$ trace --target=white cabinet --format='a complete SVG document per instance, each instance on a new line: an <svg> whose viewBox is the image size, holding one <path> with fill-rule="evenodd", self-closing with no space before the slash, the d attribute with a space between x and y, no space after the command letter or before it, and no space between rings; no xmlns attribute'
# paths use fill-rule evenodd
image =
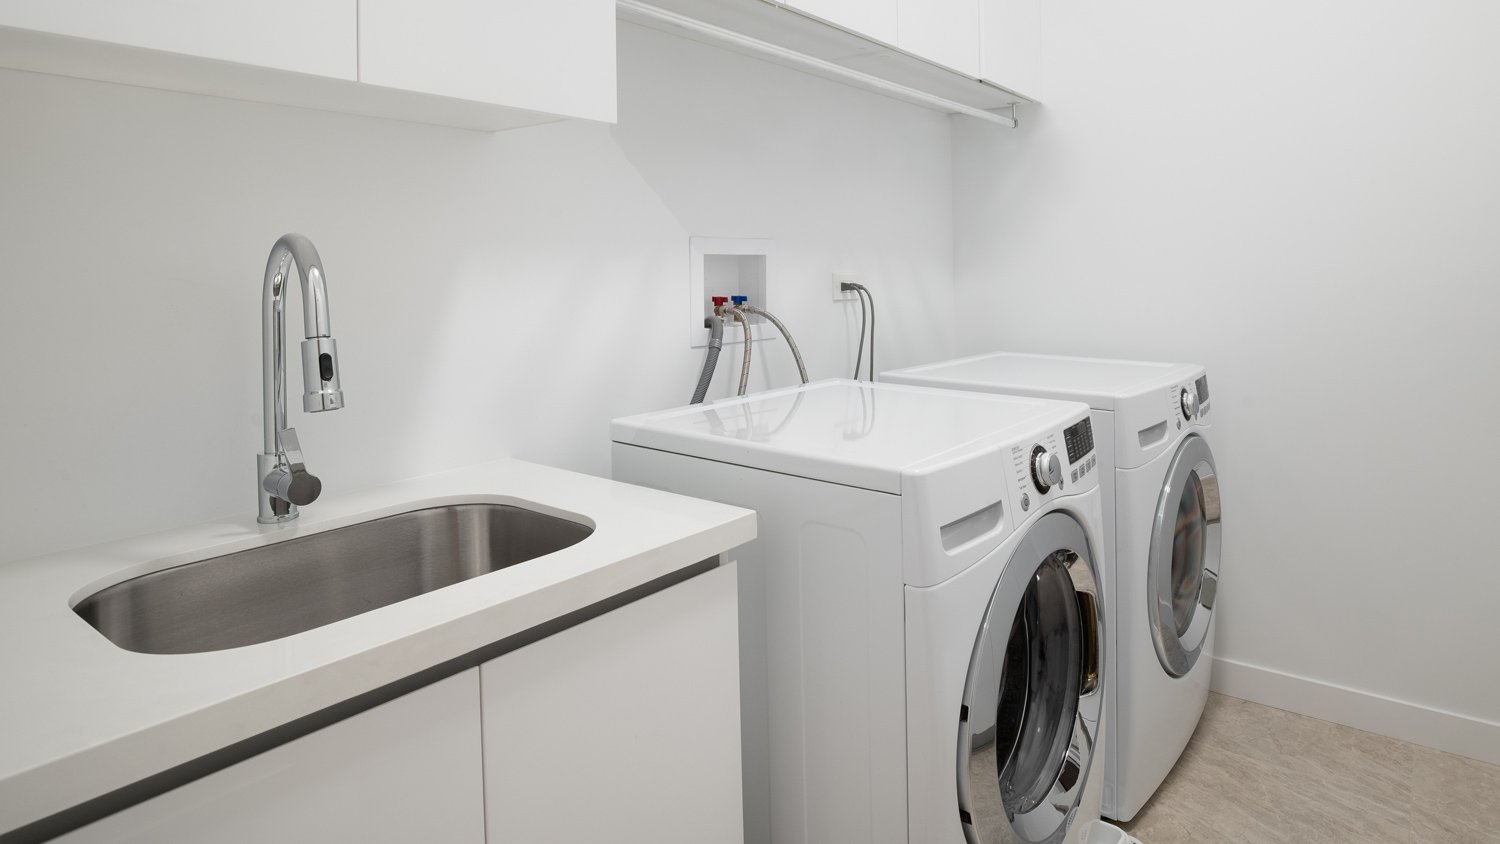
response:
<svg viewBox="0 0 1500 844"><path fill-rule="evenodd" d="M486 800L489 844L548 844L552 842L610 841L620 844L726 844L743 840L736 567L720 567L481 665Z"/></svg>
<svg viewBox="0 0 1500 844"><path fill-rule="evenodd" d="M982 0L980 24L981 46L981 79L1033 99L1044 98L1042 34L1042 0Z"/></svg>
<svg viewBox="0 0 1500 844"><path fill-rule="evenodd" d="M356 79L356 0L236 0L227 3L190 0L5 0L0 3L0 25L128 46L349 80Z"/></svg>
<svg viewBox="0 0 1500 844"><path fill-rule="evenodd" d="M160 89L493 131L571 118L615 120L615 5L613 0L428 0L211 0L0 0L0 66Z"/></svg>
<svg viewBox="0 0 1500 844"><path fill-rule="evenodd" d="M484 840L484 827L478 668L473 668L294 740L57 838L67 844L174 844L349 841L397 844L420 841L478 844Z"/></svg>
<svg viewBox="0 0 1500 844"><path fill-rule="evenodd" d="M369 84L460 99L613 122L616 112L614 0L532 0L528 2L495 2L491 0L359 0L359 80Z"/></svg>
<svg viewBox="0 0 1500 844"><path fill-rule="evenodd" d="M786 6L871 39L893 45L898 43L899 4L911 0L785 0Z"/></svg>
<svg viewBox="0 0 1500 844"><path fill-rule="evenodd" d="M980 0L901 0L898 47L914 55L973 78L980 77Z"/></svg>
<svg viewBox="0 0 1500 844"><path fill-rule="evenodd" d="M704 573L239 762L65 834L56 840L65 844L231 844L353 842L364 844L545 844L600 840L628 844L732 844L743 840L737 570L733 563Z"/></svg>

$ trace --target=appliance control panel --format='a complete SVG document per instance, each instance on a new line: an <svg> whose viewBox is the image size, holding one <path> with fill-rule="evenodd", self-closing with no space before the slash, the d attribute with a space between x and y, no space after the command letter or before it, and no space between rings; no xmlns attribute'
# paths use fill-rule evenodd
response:
<svg viewBox="0 0 1500 844"><path fill-rule="evenodd" d="M1168 390L1169 416L1175 420L1177 429L1181 429L1185 423L1190 423L1201 420L1208 411L1208 399L1209 393L1207 376L1203 375L1194 380L1185 382L1174 386Z"/></svg>
<svg viewBox="0 0 1500 844"><path fill-rule="evenodd" d="M1013 446L1010 450L1014 482L1019 492L1018 503L1023 514L1032 511L1040 502L1059 494L1082 491L1097 480L1095 469L1097 464L1091 420L1087 417L1066 428L1049 432L1035 442Z"/></svg>

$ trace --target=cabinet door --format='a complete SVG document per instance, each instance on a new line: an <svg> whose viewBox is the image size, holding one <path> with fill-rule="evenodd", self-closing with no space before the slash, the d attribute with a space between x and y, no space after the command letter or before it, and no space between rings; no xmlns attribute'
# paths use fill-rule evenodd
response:
<svg viewBox="0 0 1500 844"><path fill-rule="evenodd" d="M898 0L786 0L786 6L871 39L894 45L898 39Z"/></svg>
<svg viewBox="0 0 1500 844"><path fill-rule="evenodd" d="M540 0L500 2L493 0L359 0L359 80L369 84L504 106L612 122L616 115L615 0Z"/></svg>
<svg viewBox="0 0 1500 844"><path fill-rule="evenodd" d="M396 844L425 841L459 844L484 841L483 793L480 749L479 670L475 668L435 683L110 816L56 840L70 844L247 844L351 841Z"/></svg>
<svg viewBox="0 0 1500 844"><path fill-rule="evenodd" d="M1042 0L983 0L981 23L982 79L1034 99L1043 99Z"/></svg>
<svg viewBox="0 0 1500 844"><path fill-rule="evenodd" d="M613 842L619 844L727 844L743 840L736 571L732 565L715 569L482 665L485 791L489 844L547 844L551 842Z"/></svg>
<svg viewBox="0 0 1500 844"><path fill-rule="evenodd" d="M236 0L232 2L207 2L192 0L5 0L0 3L0 25L245 64L351 80L356 79L356 0Z"/></svg>
<svg viewBox="0 0 1500 844"><path fill-rule="evenodd" d="M975 78L980 76L980 41L978 32L980 24L980 0L900 0L900 25L897 46L903 50L942 66Z"/></svg>

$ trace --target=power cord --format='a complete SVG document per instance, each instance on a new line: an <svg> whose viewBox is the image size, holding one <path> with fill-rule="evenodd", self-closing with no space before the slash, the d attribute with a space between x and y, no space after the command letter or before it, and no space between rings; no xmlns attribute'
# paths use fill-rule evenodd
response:
<svg viewBox="0 0 1500 844"><path fill-rule="evenodd" d="M869 380L873 382L875 378L875 308L872 294L864 285L853 282L842 282L839 289L844 292L853 291L860 297L861 309L861 324L859 345L854 372L854 380L858 380L865 346L866 323L868 319L869 339ZM866 311L866 302L868 298L868 315Z"/></svg>

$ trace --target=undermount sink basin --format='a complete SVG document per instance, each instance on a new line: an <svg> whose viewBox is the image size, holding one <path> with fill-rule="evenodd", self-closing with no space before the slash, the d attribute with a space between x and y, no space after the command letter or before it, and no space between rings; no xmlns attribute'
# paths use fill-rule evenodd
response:
<svg viewBox="0 0 1500 844"><path fill-rule="evenodd" d="M74 611L120 648L141 653L176 654L219 650L270 641L318 627L571 547L594 532L590 526L511 505L468 504L417 510L150 573L105 588L78 603Z"/></svg>

